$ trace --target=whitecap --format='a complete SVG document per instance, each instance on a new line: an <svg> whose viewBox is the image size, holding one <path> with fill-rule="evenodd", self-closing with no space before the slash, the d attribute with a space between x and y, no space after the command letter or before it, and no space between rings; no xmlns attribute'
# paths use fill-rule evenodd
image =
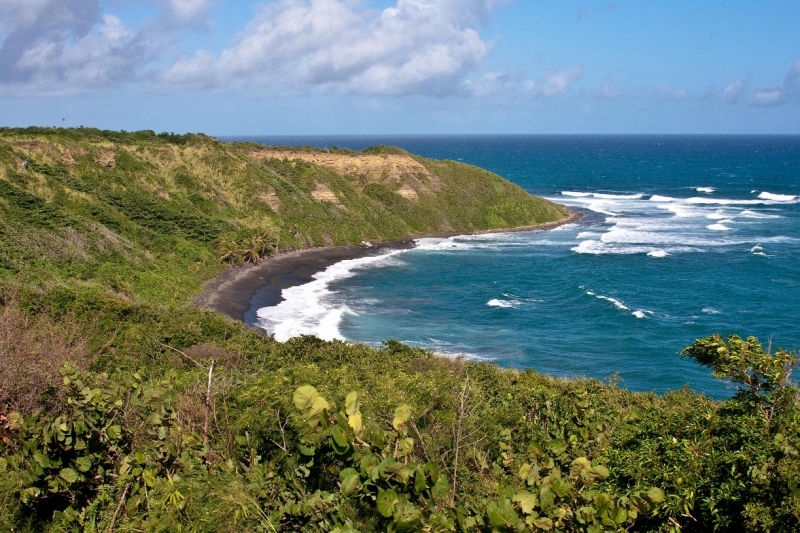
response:
<svg viewBox="0 0 800 533"><path fill-rule="evenodd" d="M618 309L623 310L628 310L630 309L620 301L614 298L602 295L597 294L592 291L586 291L586 295L595 296L596 298L608 301L614 304Z"/></svg>
<svg viewBox="0 0 800 533"><path fill-rule="evenodd" d="M654 250L652 251L647 253L648 256L656 258L662 258L667 256L670 255L668 251L662 250Z"/></svg>
<svg viewBox="0 0 800 533"><path fill-rule="evenodd" d="M721 311L718 310L714 308L708 307L707 308L703 308L702 311L703 313L712 314L721 314Z"/></svg>
<svg viewBox="0 0 800 533"><path fill-rule="evenodd" d="M757 196L762 199L774 201L779 202L789 202L794 201L798 196L794 195L774 194L764 191Z"/></svg>
<svg viewBox="0 0 800 533"><path fill-rule="evenodd" d="M645 194L639 193L627 195L619 195L600 193L594 193L594 198L607 199L623 199L621 200L630 199L638 199L642 198Z"/></svg>
<svg viewBox="0 0 800 533"><path fill-rule="evenodd" d="M759 251L763 251L763 247L759 244L756 244L750 251L753 253L755 253Z"/></svg>
<svg viewBox="0 0 800 533"><path fill-rule="evenodd" d="M583 231L585 232L581 232L575 237L578 239L589 239L598 238L602 236L602 234L594 232L588 231Z"/></svg>
<svg viewBox="0 0 800 533"><path fill-rule="evenodd" d="M717 224L708 225L707 228L708 229L716 231L726 231L731 230L731 228L719 223Z"/></svg>
<svg viewBox="0 0 800 533"><path fill-rule="evenodd" d="M658 195L654 195L650 197L649 201L658 202L670 202L677 201L678 199L671 197L664 196Z"/></svg>
<svg viewBox="0 0 800 533"><path fill-rule="evenodd" d="M711 194L710 193L714 193L716 189L712 187L697 187L694 189L698 192Z"/></svg>
<svg viewBox="0 0 800 533"><path fill-rule="evenodd" d="M739 213L739 216L747 218L768 219L783 218L779 215L775 215L756 212L746 209Z"/></svg>
<svg viewBox="0 0 800 533"><path fill-rule="evenodd" d="M488 301L486 305L491 307L510 308L514 308L521 303L517 300L507 300L493 299Z"/></svg>
<svg viewBox="0 0 800 533"><path fill-rule="evenodd" d="M593 193L582 192L566 191L562 191L561 194L565 196L578 197L588 197L592 196Z"/></svg>
<svg viewBox="0 0 800 533"><path fill-rule="evenodd" d="M275 335L276 340L283 342L290 338L302 335L314 335L325 340L344 339L338 328L342 319L346 314L357 315L350 307L332 299L335 293L329 289L331 283L355 276L361 269L404 264L394 257L408 250L392 250L382 254L341 261L330 266L326 269L313 275L313 281L284 289L281 294L284 300L275 306L265 307L257 310L258 326Z"/></svg>
<svg viewBox="0 0 800 533"><path fill-rule="evenodd" d="M630 313L635 317L640 319L647 318L647 315L651 315L655 314L651 311L642 309L640 309Z"/></svg>

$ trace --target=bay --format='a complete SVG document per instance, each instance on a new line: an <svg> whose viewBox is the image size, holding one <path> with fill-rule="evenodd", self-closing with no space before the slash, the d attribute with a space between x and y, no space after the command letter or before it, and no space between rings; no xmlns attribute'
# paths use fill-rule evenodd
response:
<svg viewBox="0 0 800 533"><path fill-rule="evenodd" d="M307 286L285 289L282 305L263 312L258 324L269 329L297 318L295 310L315 305L318 311L310 328L324 336L376 344L390 338L449 354L493 361L503 366L528 367L554 376L606 378L616 373L628 389L663 393L686 385L715 397L728 396L732 390L710 376L709 370L679 356L679 350L697 338L714 333L756 335L763 343L797 352L800 342L797 303L800 299L800 136L469 136L326 136L225 138L283 145L337 146L358 149L379 144L395 145L425 157L457 160L487 168L533 193L587 214L580 223L545 232L512 233L420 240L415 249L332 265Z"/></svg>

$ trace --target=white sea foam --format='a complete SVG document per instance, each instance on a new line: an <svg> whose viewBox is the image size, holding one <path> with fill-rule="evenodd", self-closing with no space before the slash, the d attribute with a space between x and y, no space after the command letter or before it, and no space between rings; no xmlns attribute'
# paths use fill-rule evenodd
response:
<svg viewBox="0 0 800 533"><path fill-rule="evenodd" d="M671 197L664 196L658 195L652 195L649 200L649 201L656 202L667 202L678 201L678 199Z"/></svg>
<svg viewBox="0 0 800 533"><path fill-rule="evenodd" d="M652 315L653 313L652 311L641 309L640 309L630 313L635 317L640 319L647 318L648 315Z"/></svg>
<svg viewBox="0 0 800 533"><path fill-rule="evenodd" d="M519 305L521 302L517 300L507 300L493 299L488 301L486 305L492 307L509 308L513 308Z"/></svg>
<svg viewBox="0 0 800 533"><path fill-rule="evenodd" d="M712 187L697 187L694 189L698 192L711 194L711 193L715 192L716 189Z"/></svg>
<svg viewBox="0 0 800 533"><path fill-rule="evenodd" d="M708 307L705 308L703 308L702 311L703 313L712 314L719 314L722 312L714 308Z"/></svg>
<svg viewBox="0 0 800 533"><path fill-rule="evenodd" d="M763 199L768 200L779 202L790 202L795 200L798 196L792 195L775 194L764 191L759 194L758 197Z"/></svg>
<svg viewBox="0 0 800 533"><path fill-rule="evenodd" d="M654 250L652 251L647 253L648 256L656 258L662 258L667 256L670 255L668 251L662 250Z"/></svg>
<svg viewBox="0 0 800 533"><path fill-rule="evenodd" d="M781 218L780 210L789 202L780 202L767 198L749 199L719 198L710 196L681 198L663 195L650 195L640 193L605 195L610 197L599 197L599 193L579 191L564 191L560 196L551 199L568 206L585 209L598 213L608 215L603 222L573 233L575 239L570 249L575 252L585 254L650 254L654 252L665 252L669 254L706 251L710 248L753 243L755 229L752 224L738 232L731 231L737 222L745 224L745 219L764 219L757 221L766 229L770 228L765 224L769 219ZM759 236L759 240L766 243L768 239L786 239L780 236L774 237ZM722 237L729 234L742 235L737 239Z"/></svg>
<svg viewBox="0 0 800 533"><path fill-rule="evenodd" d="M284 289L281 294L284 300L275 306L261 308L256 312L259 319L258 325L270 333L274 333L276 339L282 342L290 338L302 335L314 335L325 340L343 339L338 327L345 314L357 314L346 305L335 300L335 293L328 288L332 283L355 276L362 269L402 264L397 257L408 250L393 250L382 254L338 262L330 266L325 270L312 276L312 282Z"/></svg>
<svg viewBox="0 0 800 533"><path fill-rule="evenodd" d="M779 215L777 215L762 213L755 212L748 209L744 209L739 215L739 216L747 218L764 219L770 219L783 218Z"/></svg>
<svg viewBox="0 0 800 533"><path fill-rule="evenodd" d="M614 298L602 295L597 294L589 289L586 293L587 295L596 297L596 298L608 301L614 304L618 309L623 310L629 310L629 308L620 301Z"/></svg>

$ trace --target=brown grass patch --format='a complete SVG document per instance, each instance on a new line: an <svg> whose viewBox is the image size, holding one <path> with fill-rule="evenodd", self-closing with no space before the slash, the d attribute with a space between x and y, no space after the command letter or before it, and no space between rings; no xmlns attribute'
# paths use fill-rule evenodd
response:
<svg viewBox="0 0 800 533"><path fill-rule="evenodd" d="M22 311L13 293L5 296L0 295L0 412L19 411L24 414L29 414L39 409L50 411L56 410L63 399L62 380L58 367L68 361L79 370L85 369L92 361L86 345L92 333L73 316L66 316L56 321L44 315L32 317Z"/></svg>

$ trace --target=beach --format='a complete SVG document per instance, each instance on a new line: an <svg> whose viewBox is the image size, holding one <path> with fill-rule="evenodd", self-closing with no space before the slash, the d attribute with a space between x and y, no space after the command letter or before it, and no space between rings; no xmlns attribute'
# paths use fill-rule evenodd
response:
<svg viewBox="0 0 800 533"><path fill-rule="evenodd" d="M200 307L224 314L234 319L251 324L255 322L255 312L258 308L276 305L282 300L281 292L285 288L310 282L315 274L340 261L359 258L380 253L387 249L406 249L415 247L415 238L445 238L459 235L543 231L579 221L585 215L577 211L570 211L568 216L560 220L537 225L493 230L483 230L472 232L448 232L413 236L402 239L373 243L368 246L357 245L327 246L288 251L264 258L258 262L234 266L206 283L203 292L192 300Z"/></svg>

